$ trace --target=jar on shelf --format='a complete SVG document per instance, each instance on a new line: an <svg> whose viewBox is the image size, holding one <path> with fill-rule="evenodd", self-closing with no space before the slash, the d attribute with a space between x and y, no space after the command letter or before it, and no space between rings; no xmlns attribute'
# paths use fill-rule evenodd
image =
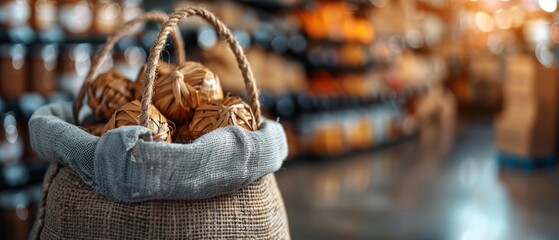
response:
<svg viewBox="0 0 559 240"><path fill-rule="evenodd" d="M398 139L402 137L403 136L402 125L402 106L393 103L391 104L387 104L386 111L387 111L389 115L389 119L386 126L387 131L388 135L388 138L393 141Z"/></svg>
<svg viewBox="0 0 559 240"><path fill-rule="evenodd" d="M344 130L343 125L333 115L327 114L323 114L319 117L321 118L316 124L312 133L311 142L311 150L313 154L320 155L334 156L343 153L347 150L343 132Z"/></svg>
<svg viewBox="0 0 559 240"><path fill-rule="evenodd" d="M26 89L25 71L26 67L25 57L27 53L27 48L22 44L8 44L0 44L0 97L1 97L7 100L14 100L20 97Z"/></svg>
<svg viewBox="0 0 559 240"><path fill-rule="evenodd" d="M53 94L56 90L56 71L57 63L59 52L58 47L54 44L47 44L32 47L30 59L31 59L30 64L31 71L29 72L30 76L29 86L30 86L29 90L40 94L47 97Z"/></svg>
<svg viewBox="0 0 559 240"><path fill-rule="evenodd" d="M112 33L122 22L122 10L121 6L117 1L109 0L95 0L93 6L93 10L94 14L93 19L94 33L99 34L106 35Z"/></svg>
<svg viewBox="0 0 559 240"><path fill-rule="evenodd" d="M86 35L91 33L92 28L94 20L94 14L91 6L87 0L60 0L58 8L59 23L65 32L70 35Z"/></svg>
<svg viewBox="0 0 559 240"><path fill-rule="evenodd" d="M0 235L0 239L21 240L28 239L32 226L32 220L30 216L29 205L30 204L29 197L25 191L19 190L21 191L6 191L0 192L0 220L3 230Z"/></svg>
<svg viewBox="0 0 559 240"><path fill-rule="evenodd" d="M18 27L19 26L26 25L29 19L30 15L30 8L28 0L0 0L0 12L2 15L0 18L0 26L6 28Z"/></svg>
<svg viewBox="0 0 559 240"><path fill-rule="evenodd" d="M12 112L8 112L1 115L0 128L0 165L10 165L18 163L21 159L23 154L23 142L21 138L22 136L18 122L14 113Z"/></svg>
<svg viewBox="0 0 559 240"><path fill-rule="evenodd" d="M49 29L53 27L57 24L57 0L30 0L30 9L31 15L30 20L30 24L34 29L39 30L44 30Z"/></svg>
<svg viewBox="0 0 559 240"><path fill-rule="evenodd" d="M351 111L345 114L346 118L344 121L344 132L347 144L352 149L366 149L372 147L374 142L373 139L373 127L370 119L366 116L360 112L356 111Z"/></svg>
<svg viewBox="0 0 559 240"><path fill-rule="evenodd" d="M389 115L382 106L373 106L367 109L367 115L370 121L372 128L373 140L374 144L381 144L387 142L388 138L387 127L389 119Z"/></svg>

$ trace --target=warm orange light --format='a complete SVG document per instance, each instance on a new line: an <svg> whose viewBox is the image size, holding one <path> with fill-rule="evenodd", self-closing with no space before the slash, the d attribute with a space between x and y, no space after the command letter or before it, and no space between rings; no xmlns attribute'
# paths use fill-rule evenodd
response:
<svg viewBox="0 0 559 240"><path fill-rule="evenodd" d="M524 23L526 14L524 9L523 8L518 6L514 6L509 11L512 17L512 26L515 27L519 27L523 25Z"/></svg>
<svg viewBox="0 0 559 240"><path fill-rule="evenodd" d="M365 43L369 43L373 41L374 37L374 27L369 21L355 17L352 10L351 5L343 2L322 2L312 9L301 11L297 15L301 21L304 29L312 38L319 39L330 39L338 41L344 40L351 41L357 41ZM381 3L386 0L379 0L375 2Z"/></svg>
<svg viewBox="0 0 559 240"><path fill-rule="evenodd" d="M488 13L479 11L481 12L479 12L476 13L476 25L480 30L484 32L488 32L492 31L494 27L494 23L493 19Z"/></svg>
<svg viewBox="0 0 559 240"><path fill-rule="evenodd" d="M353 39L351 40L359 41L366 44L366 43L370 43L373 41L374 37L374 28L369 21L361 19L354 19L352 25ZM346 27L345 25L344 28ZM344 31L346 30L345 28Z"/></svg>
<svg viewBox="0 0 559 240"><path fill-rule="evenodd" d="M503 29L507 29L511 27L512 25L512 17L509 11L502 9L498 9L494 14L495 24L498 28Z"/></svg>

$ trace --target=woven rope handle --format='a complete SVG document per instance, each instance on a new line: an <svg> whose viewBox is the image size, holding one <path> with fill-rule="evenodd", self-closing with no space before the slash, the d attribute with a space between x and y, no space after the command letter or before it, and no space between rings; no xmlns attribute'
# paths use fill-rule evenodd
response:
<svg viewBox="0 0 559 240"><path fill-rule="evenodd" d="M160 55L164 47L169 34L173 28L177 25L178 21L186 17L195 16L199 16L210 24L216 31L219 37L226 41L235 56L244 79L245 87L249 100L250 105L259 127L261 123L261 112L259 98L259 94L257 90L256 82L253 73L242 48L231 32L224 23L211 13L202 8L194 7L187 7L189 8L180 9L171 14L168 21L164 23L161 30L158 35L154 44L151 49L146 72L146 80L144 81L140 121L142 126L148 127L148 122L150 114L150 107L154 90L154 85L156 74L156 67L160 58Z"/></svg>
<svg viewBox="0 0 559 240"><path fill-rule="evenodd" d="M86 93L94 80L95 75L97 74L102 65L106 60L109 54L119 40L129 34L138 25L145 22L158 22L162 24L166 22L169 19L167 14L159 11L149 11L151 12L146 12L140 15L136 18L125 23L110 36L100 52L96 57L93 65L88 73L74 103L73 112L74 121L78 124L78 115L82 105ZM185 62L185 53L184 44L180 32L176 28L173 32L173 41L178 64Z"/></svg>

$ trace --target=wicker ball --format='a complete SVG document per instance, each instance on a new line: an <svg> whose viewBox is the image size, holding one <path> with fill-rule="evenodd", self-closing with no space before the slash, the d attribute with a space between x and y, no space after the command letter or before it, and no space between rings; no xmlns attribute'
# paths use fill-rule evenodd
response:
<svg viewBox="0 0 559 240"><path fill-rule="evenodd" d="M133 100L133 96L130 90L132 82L129 80L122 74L115 69L110 69L109 71L97 77L88 90L88 103L97 119L102 120L106 120L110 118L117 109L132 100Z"/></svg>
<svg viewBox="0 0 559 240"><path fill-rule="evenodd" d="M167 117L178 124L187 124L189 119L193 116L194 109L212 100L223 99L223 94L218 77L212 72L201 64L196 62L185 62L167 74L161 74L155 82L154 105Z"/></svg>
<svg viewBox="0 0 559 240"><path fill-rule="evenodd" d="M257 124L255 120L254 115L250 107L243 100L238 97L232 96L228 96L220 100L213 100L208 103L197 108L191 123L189 125L187 133L191 141L217 128L232 125L237 125L249 130L253 131L257 129Z"/></svg>
<svg viewBox="0 0 559 240"><path fill-rule="evenodd" d="M142 94L143 85L145 78L145 73L147 69L147 65L142 68L132 86L133 92L134 100L141 100ZM167 75L173 70L173 66L170 64L164 61L159 61L156 70L156 76Z"/></svg>
<svg viewBox="0 0 559 240"><path fill-rule="evenodd" d="M118 109L107 123L104 128L101 134L103 134L110 130L123 126L140 125L140 119L141 101L135 100L124 105ZM158 110L158 109L151 105L151 115L149 119L149 127L153 133L153 139L156 141L167 142L171 142L171 138L173 134L174 124L166 119Z"/></svg>

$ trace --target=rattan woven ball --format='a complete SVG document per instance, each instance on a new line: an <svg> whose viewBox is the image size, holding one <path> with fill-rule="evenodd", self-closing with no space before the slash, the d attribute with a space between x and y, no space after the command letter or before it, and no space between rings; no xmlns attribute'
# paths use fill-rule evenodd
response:
<svg viewBox="0 0 559 240"><path fill-rule="evenodd" d="M107 123L103 129L102 134L103 134L110 130L123 126L140 125L141 101L135 100L124 105L118 109ZM155 106L151 105L150 108L151 115L149 119L149 129L151 129L153 133L153 139L156 141L167 142L171 142L174 129L174 124L170 121L163 115L160 112Z"/></svg>
<svg viewBox="0 0 559 240"><path fill-rule="evenodd" d="M106 120L110 118L117 109L132 100L133 100L133 95L130 90L132 82L129 80L122 74L115 69L111 69L107 72L99 75L93 82L88 90L88 103L97 119L102 120Z"/></svg>
<svg viewBox="0 0 559 240"><path fill-rule="evenodd" d="M218 77L211 71L200 63L188 61L178 66L168 74L160 74L155 83L155 90L153 103L162 113L177 124L187 124L189 119L193 116L194 109L212 100L223 99L223 94Z"/></svg>
<svg viewBox="0 0 559 240"><path fill-rule="evenodd" d="M232 125L237 125L249 130L253 131L257 129L257 124L255 120L254 115L250 107L241 98L234 96L228 96L219 100L213 100L204 105L201 106L196 109L194 116L188 128L188 133L191 141L217 128Z"/></svg>
<svg viewBox="0 0 559 240"><path fill-rule="evenodd" d="M142 68L133 84L133 91L134 99L137 100L141 100L142 94L143 85L145 78L145 74L147 67L147 65ZM167 75L173 70L173 66L170 64L164 61L159 61L156 70L156 76Z"/></svg>

